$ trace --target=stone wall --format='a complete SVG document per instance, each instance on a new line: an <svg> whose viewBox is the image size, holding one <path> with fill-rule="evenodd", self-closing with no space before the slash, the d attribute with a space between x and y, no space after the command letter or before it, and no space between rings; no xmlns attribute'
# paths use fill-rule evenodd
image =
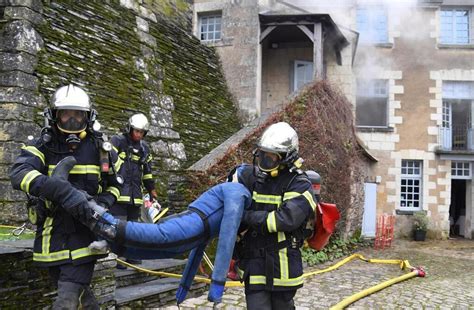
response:
<svg viewBox="0 0 474 310"><path fill-rule="evenodd" d="M24 194L12 190L8 178L8 169L18 153L20 143L25 141L29 135L37 135L42 125L42 117L37 114L44 109L51 94L58 86L71 83L81 86L90 94L104 131L110 135L122 130L130 116L137 111L145 113L151 121L151 128L147 136L154 155L154 174L157 178L160 200L175 206L185 205L179 190L183 183L182 171L223 141L239 128L237 113L225 84L218 58L213 48L204 46L190 34L191 26L191 10L186 0L140 1L136 0L94 1L78 1L0 0L0 117L1 121L0 142L0 222L12 222L24 220L26 212L17 202L25 199Z"/></svg>
<svg viewBox="0 0 474 310"><path fill-rule="evenodd" d="M4 241L0 242L0 254L1 258L0 269L0 309L41 309L46 308L51 305L57 294L46 269L34 266L32 259L33 254L32 249L33 240L17 240L13 241ZM111 253L108 257L101 259L96 263L92 280L91 286L100 305L105 309L112 309L115 305L115 277L114 272L116 265L115 255Z"/></svg>

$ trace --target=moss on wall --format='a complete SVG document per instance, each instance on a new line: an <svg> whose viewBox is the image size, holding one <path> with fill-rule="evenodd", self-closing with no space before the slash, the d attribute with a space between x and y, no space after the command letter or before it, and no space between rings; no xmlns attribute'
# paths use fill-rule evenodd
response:
<svg viewBox="0 0 474 310"><path fill-rule="evenodd" d="M193 163L209 152L213 148L217 146L223 141L220 137L224 136L228 137L239 129L239 125L236 110L231 100L231 96L225 84L218 57L213 49L201 45L197 48L198 40L184 32L178 31L169 23L158 23L153 25L150 31L153 36L157 38L159 48L157 52L157 63L162 68L165 78L163 82L164 93L173 97L175 102L175 111L174 115L175 129L179 132L186 147L189 165Z"/></svg>
<svg viewBox="0 0 474 310"><path fill-rule="evenodd" d="M307 87L282 110L273 114L253 131L240 143L226 153L221 160L204 172L193 172L189 174L190 183L187 193L190 199L194 199L204 190L217 183L224 181L231 169L240 163L252 163L254 146L265 128L274 123L281 121L287 122L297 131L299 138L299 154L304 160L303 169L308 170L314 170L321 175L321 193L323 201L337 204L342 217L338 224L339 232L345 236L349 233L353 233L356 226L352 221L358 222L358 218L350 215L363 209L363 202L356 201L357 193L351 191L353 184L363 184L363 169L365 165L363 156L354 131L351 106L346 97L336 88L324 81L319 81ZM352 231L346 231L348 224Z"/></svg>
<svg viewBox="0 0 474 310"><path fill-rule="evenodd" d="M110 134L123 128L129 116L136 111L150 113L150 103L143 99L144 92L172 96L174 103L173 118L169 128L179 133L180 138L173 137L169 139L184 143L187 159L181 166L186 168L239 129L237 114L223 76L217 55L213 49L203 45L186 31L190 26L190 4L185 0L143 1L142 8L147 8L147 13L143 14L135 1L132 8L121 7L119 1L59 1L43 1L43 16L45 21L38 29L44 41L45 49L41 51L36 73L40 81L39 92L48 99L57 87L69 83L74 83L84 87L88 91L99 114L99 120ZM159 178L161 182L158 186L161 194L166 192L168 166L164 162L166 155L156 153L154 167L161 172ZM140 29L137 23L137 17L146 23L147 30ZM166 141L167 137L154 138ZM149 142L155 139L148 137Z"/></svg>

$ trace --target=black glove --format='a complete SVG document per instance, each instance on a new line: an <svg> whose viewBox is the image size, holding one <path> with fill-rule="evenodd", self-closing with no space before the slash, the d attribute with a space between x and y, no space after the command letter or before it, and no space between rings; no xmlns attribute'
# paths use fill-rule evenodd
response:
<svg viewBox="0 0 474 310"><path fill-rule="evenodd" d="M54 177L50 177L44 184L41 191L41 195L45 198L50 200L58 204L77 220L95 233L100 235L109 240L114 240L116 233L115 225L107 221L101 219L106 213L105 209L95 203L88 194L73 187L68 181Z"/></svg>
<svg viewBox="0 0 474 310"><path fill-rule="evenodd" d="M105 192L98 194L96 199L95 200L98 204L106 208L106 209L110 209L115 201L115 197L110 193L108 192Z"/></svg>
<svg viewBox="0 0 474 310"><path fill-rule="evenodd" d="M242 219L241 223L258 231L265 232L266 222L266 220L268 213L267 211L259 211L245 210Z"/></svg>
<svg viewBox="0 0 474 310"><path fill-rule="evenodd" d="M50 177L43 185L41 191L41 196L55 203L60 206L74 218L86 226L90 227L92 220L93 222L94 211L88 205L88 201L92 197L85 192L75 188L66 180L55 177Z"/></svg>
<svg viewBox="0 0 474 310"><path fill-rule="evenodd" d="M73 187L69 181L55 177L50 177L43 185L41 191L41 196L47 199L60 205L69 212L74 210L77 205L83 204L87 204L88 196L86 193L79 190Z"/></svg>

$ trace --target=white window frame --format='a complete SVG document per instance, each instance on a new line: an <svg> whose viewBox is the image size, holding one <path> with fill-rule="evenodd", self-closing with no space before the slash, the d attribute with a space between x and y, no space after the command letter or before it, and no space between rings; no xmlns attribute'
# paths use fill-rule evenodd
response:
<svg viewBox="0 0 474 310"><path fill-rule="evenodd" d="M399 209L406 211L415 211L422 210L423 186L423 161L419 160L403 159L401 163L400 193L400 200ZM416 193L415 192L414 188L418 188L418 192ZM418 199L414 199L416 194L418 195ZM418 202L418 206L414 206L415 202ZM418 181L418 185L415 185L416 181ZM409 188L413 189L410 193ZM405 186L405 192L403 189ZM413 195L410 198L409 195Z"/></svg>
<svg viewBox="0 0 474 310"><path fill-rule="evenodd" d="M198 13L198 37L201 42L211 42L209 43L216 42L222 40L222 12L218 12L213 12ZM206 20L206 27L205 31L203 31L203 20ZM213 29L209 31L211 24ZM218 24L219 26L219 30L216 30ZM209 39L211 33L213 38ZM208 23L212 20L212 24ZM220 22L217 22L217 18L218 20ZM204 38L202 37L204 33Z"/></svg>
<svg viewBox="0 0 474 310"><path fill-rule="evenodd" d="M451 163L451 179L461 179L468 180L472 179L472 167L471 162L463 161L454 161L454 159Z"/></svg>
<svg viewBox="0 0 474 310"><path fill-rule="evenodd" d="M439 40L438 38L440 44L459 45L465 45L473 43L473 33L474 29L473 22L473 7L459 6L441 6L439 13ZM456 12L460 11L467 11L467 42L459 42L457 34L457 27L458 23L455 20L456 16ZM455 13L452 19L452 24L451 22L452 28L451 35L449 38L453 41L446 41L442 36L442 32L443 18L442 14L446 11L450 11Z"/></svg>
<svg viewBox="0 0 474 310"><path fill-rule="evenodd" d="M358 124L356 119L356 126L360 128L387 128L389 124L389 81L385 79L373 79L369 80L363 79L357 79L356 104L356 116L357 118L357 110L358 106L357 102L357 98L380 98L386 99L385 106L385 124L381 125L376 125Z"/></svg>
<svg viewBox="0 0 474 310"><path fill-rule="evenodd" d="M364 6L356 8L356 26L357 30L360 34L360 42L379 44L389 43L389 39L388 35L389 27L388 13L386 8L377 6L372 7L368 6ZM380 18L385 18L384 23L384 27L381 27ZM363 16L363 20L360 20L361 16ZM367 26L361 26L363 24L367 24Z"/></svg>
<svg viewBox="0 0 474 310"><path fill-rule="evenodd" d="M313 74L314 66L313 62L309 61L295 60L294 62L293 77L294 75L293 86L293 90L294 92L297 91L305 85L313 81L314 79ZM309 65L311 66L311 70L310 79L306 79L306 77L303 79L304 83L298 87L298 80L297 71L298 65Z"/></svg>

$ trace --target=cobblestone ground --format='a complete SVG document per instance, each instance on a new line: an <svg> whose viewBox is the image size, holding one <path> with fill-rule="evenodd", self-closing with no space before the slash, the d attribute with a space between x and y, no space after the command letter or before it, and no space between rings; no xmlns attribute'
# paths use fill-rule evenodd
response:
<svg viewBox="0 0 474 310"><path fill-rule="evenodd" d="M474 240L463 240L456 240L417 242L397 240L391 248L382 251L369 248L364 249L358 252L366 258L401 259L409 261L412 266L423 266L427 274L425 278L416 277L391 286L351 304L347 309L474 309ZM399 269L398 265L377 264L369 263L359 260L354 260L333 271L313 276L306 279L304 287L299 290L295 298L295 302L297 310L316 309L327 309L351 295L384 281L408 273ZM223 297L223 302L218 305L217 309L245 309L245 298L242 288L228 288ZM207 293L201 297L188 299L180 305L180 309L213 309L213 304L207 301ZM333 262L314 268L306 268L306 272L323 269L335 263ZM161 309L179 309L171 305Z"/></svg>

